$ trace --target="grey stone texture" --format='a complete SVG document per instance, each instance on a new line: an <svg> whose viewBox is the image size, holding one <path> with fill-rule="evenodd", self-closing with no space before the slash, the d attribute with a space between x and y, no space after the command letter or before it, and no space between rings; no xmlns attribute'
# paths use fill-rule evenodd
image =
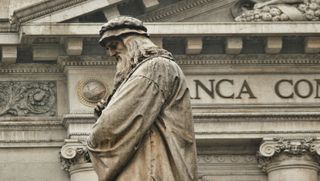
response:
<svg viewBox="0 0 320 181"><path fill-rule="evenodd" d="M299 145L307 136L313 139L312 144L317 142L320 128L319 123L319 76L320 72L319 55L319 24L314 21L261 22L257 23L234 22L235 15L242 15L236 0L219 1L215 0L161 0L155 8L144 9L142 0L135 4L129 1L81 0L65 1L61 0L47 1L35 0L23 2L19 0L10 1L0 0L0 43L1 49L0 78L1 86L10 82L16 86L5 86L0 90L1 100L8 100L4 94L19 95L12 92L27 85L40 85L44 82L55 82L55 103L49 112L38 114L24 112L18 107L25 107L29 104L25 98L6 106L0 101L1 110L13 108L19 110L19 115L3 113L0 118L0 180L7 181L52 180L67 181L98 180L90 162L86 160L84 146L92 125L94 124L93 109L95 102L86 100L84 85L89 81L102 82L108 95L112 92L116 61L107 55L105 50L99 47L97 32L102 24L112 17L119 15L131 15L142 19L155 43L173 53L176 60L185 74L192 98L192 108L198 153L198 172L200 181L240 181L257 180L262 181L295 180L319 180L317 154L309 149L299 155L289 154L283 150L271 157L263 157L262 162L256 157L257 152L266 142L278 145L278 138L284 138ZM242 48L238 42L235 54L230 54L230 39L242 39ZM47 97L41 90L32 94L38 101ZM71 157L61 157L58 153L67 150ZM307 7L317 16L317 10L310 9L313 5L309 3ZM29 94L22 91L22 95L27 99ZM50 111L55 111L55 115L49 115ZM37 90L31 87L27 92ZM267 163L264 170L261 163ZM61 167L69 168L66 172ZM279 10L274 10L275 15Z"/></svg>

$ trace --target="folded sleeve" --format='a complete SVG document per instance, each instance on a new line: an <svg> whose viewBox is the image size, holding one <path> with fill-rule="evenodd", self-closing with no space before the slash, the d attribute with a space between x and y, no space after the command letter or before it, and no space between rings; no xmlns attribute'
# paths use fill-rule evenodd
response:
<svg viewBox="0 0 320 181"><path fill-rule="evenodd" d="M94 166L101 180L112 180L127 163L138 148L140 142L151 126L160 112L164 101L163 93L159 88L156 82L146 77L139 75L133 76L117 91L107 107L103 111L101 115L93 127L90 135L88 139L88 148Z"/></svg>

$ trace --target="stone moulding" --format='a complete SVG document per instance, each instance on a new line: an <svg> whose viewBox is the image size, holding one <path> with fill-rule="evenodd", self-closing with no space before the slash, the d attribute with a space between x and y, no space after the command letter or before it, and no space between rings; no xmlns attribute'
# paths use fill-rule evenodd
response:
<svg viewBox="0 0 320 181"><path fill-rule="evenodd" d="M230 55L176 55L175 57L178 63L184 65L211 65L209 64L216 65L235 65L239 64L262 65L285 64L283 65L292 64L309 64L320 65L320 60L319 62L320 56L318 55L309 55L301 54L287 55L283 54L277 55L266 55L260 54L258 55L240 55L236 56Z"/></svg>
<svg viewBox="0 0 320 181"><path fill-rule="evenodd" d="M71 124L79 124L88 123L92 123L92 124L96 122L96 120L93 115L94 114L67 114L63 116L62 122L65 127L68 127L70 123Z"/></svg>
<svg viewBox="0 0 320 181"><path fill-rule="evenodd" d="M0 64L0 74L2 73L6 74L11 73L49 73L62 73L63 71L56 65L49 65L41 64L29 63L27 64L11 64L7 65L3 64Z"/></svg>
<svg viewBox="0 0 320 181"><path fill-rule="evenodd" d="M57 1L46 1L35 4L37 5L30 6L32 7L36 7L34 11L29 11L30 7L28 7L15 11L11 20L13 22L11 23L16 23L18 24L26 22L30 20L35 19L42 16L49 14L53 12L58 11L62 9L70 7L83 2L87 1L89 0L59 0Z"/></svg>
<svg viewBox="0 0 320 181"><path fill-rule="evenodd" d="M181 1L168 7L165 7L158 10L156 10L141 16L137 18L139 18L144 21L147 22L162 21L178 14L182 13L186 11L190 11L195 8L201 6L208 6L208 4L217 3L221 2L224 4L230 4L228 3L235 1L233 0L227 0L229 1L223 0L218 1L216 0L187 0L185 1Z"/></svg>
<svg viewBox="0 0 320 181"><path fill-rule="evenodd" d="M219 121L217 122L223 121L238 122L259 121L263 120L264 121L282 121L286 120L295 121L315 121L319 120L320 116L320 113L316 112L308 112L304 113L294 112L284 112L282 113L193 113L193 118L195 122L212 122Z"/></svg>
<svg viewBox="0 0 320 181"><path fill-rule="evenodd" d="M320 55L315 54L315 55L298 54L292 55L283 55L285 54L277 55L240 55L236 56L232 55L214 55L175 55L176 62L181 65L298 65L320 65ZM58 63L62 69L67 66L112 66L116 65L116 61L113 58L105 56L59 56L58 59Z"/></svg>

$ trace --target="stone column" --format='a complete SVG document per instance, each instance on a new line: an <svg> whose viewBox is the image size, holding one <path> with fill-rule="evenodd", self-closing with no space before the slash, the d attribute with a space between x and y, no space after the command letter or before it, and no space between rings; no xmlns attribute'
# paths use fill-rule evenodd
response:
<svg viewBox="0 0 320 181"><path fill-rule="evenodd" d="M313 138L295 139L273 138L265 139L261 145L258 154L258 159L259 165L268 175L268 181L318 181L319 162L320 148L320 140Z"/></svg>
<svg viewBox="0 0 320 181"><path fill-rule="evenodd" d="M89 154L86 148L86 140L90 130L91 126L95 120L92 115L80 114L70 114L64 116L63 123L67 130L68 135L68 139L65 139L65 143L60 152L60 159L64 170L70 174L70 181L98 181L98 178L92 166Z"/></svg>
<svg viewBox="0 0 320 181"><path fill-rule="evenodd" d="M63 168L65 171L69 172L70 176L70 181L98 181L98 177L93 169L89 155L89 154L85 146L85 143L82 143L75 139L68 139L70 140L65 140L65 144L62 148L60 153L60 157Z"/></svg>

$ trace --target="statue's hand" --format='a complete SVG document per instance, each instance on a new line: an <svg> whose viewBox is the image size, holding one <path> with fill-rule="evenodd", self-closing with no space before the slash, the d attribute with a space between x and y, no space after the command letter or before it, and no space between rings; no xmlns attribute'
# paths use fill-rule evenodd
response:
<svg viewBox="0 0 320 181"><path fill-rule="evenodd" d="M103 99L99 102L98 102L94 109L94 115L96 118L100 117L100 116L102 112L105 107L105 103L106 103L104 99Z"/></svg>

